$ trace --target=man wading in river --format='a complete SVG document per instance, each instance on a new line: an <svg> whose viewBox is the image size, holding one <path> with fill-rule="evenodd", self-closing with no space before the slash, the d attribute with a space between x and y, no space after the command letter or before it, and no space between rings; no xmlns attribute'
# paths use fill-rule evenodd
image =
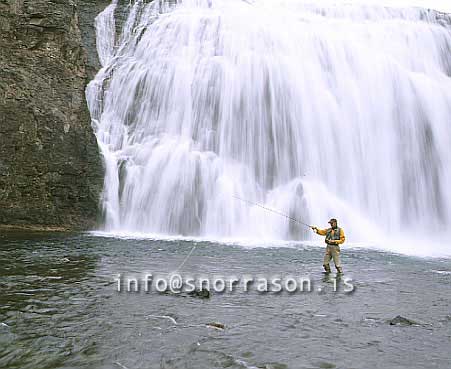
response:
<svg viewBox="0 0 451 369"><path fill-rule="evenodd" d="M340 261L340 247L339 245L344 243L345 237L343 229L338 227L336 219L332 218L328 223L330 224L331 228L325 229L319 229L315 226L310 227L318 234L324 236L326 236L325 241L327 245L326 250L324 257L324 268L327 273L331 272L329 263L332 258L338 273L342 274L342 269Z"/></svg>

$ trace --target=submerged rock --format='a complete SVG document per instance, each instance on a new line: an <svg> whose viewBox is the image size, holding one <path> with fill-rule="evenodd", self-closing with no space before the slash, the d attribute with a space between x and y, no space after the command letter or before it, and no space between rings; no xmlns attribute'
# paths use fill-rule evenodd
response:
<svg viewBox="0 0 451 369"><path fill-rule="evenodd" d="M392 325L399 325L404 326L417 325L418 323L414 321L399 315L389 321L389 324Z"/></svg>
<svg viewBox="0 0 451 369"><path fill-rule="evenodd" d="M169 289L167 290L159 293L172 296L182 297L186 298L187 297L193 297L203 299L209 299L211 294L209 290L204 289L200 290L196 290L188 292L182 291L176 292L170 291Z"/></svg>
<svg viewBox="0 0 451 369"><path fill-rule="evenodd" d="M210 297L210 291L206 289L203 289L199 290L195 290L188 293L189 296L194 297L205 299L211 298Z"/></svg>
<svg viewBox="0 0 451 369"><path fill-rule="evenodd" d="M209 327L222 330L225 329L225 325L221 323L213 322L209 323L207 323L207 327Z"/></svg>

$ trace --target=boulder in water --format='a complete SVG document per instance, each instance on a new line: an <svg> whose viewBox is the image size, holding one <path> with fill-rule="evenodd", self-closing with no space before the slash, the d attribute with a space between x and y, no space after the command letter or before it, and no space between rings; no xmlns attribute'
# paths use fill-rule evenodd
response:
<svg viewBox="0 0 451 369"><path fill-rule="evenodd" d="M207 327L209 327L222 330L225 329L225 325L221 323L213 322L209 323L207 323Z"/></svg>
<svg viewBox="0 0 451 369"><path fill-rule="evenodd" d="M406 318L399 315L389 321L389 324L392 325L408 326L412 325L416 325L419 323L416 323L416 322Z"/></svg>
<svg viewBox="0 0 451 369"><path fill-rule="evenodd" d="M189 296L194 297L205 299L211 298L210 297L210 291L207 289L202 289L198 290L195 290L188 293Z"/></svg>

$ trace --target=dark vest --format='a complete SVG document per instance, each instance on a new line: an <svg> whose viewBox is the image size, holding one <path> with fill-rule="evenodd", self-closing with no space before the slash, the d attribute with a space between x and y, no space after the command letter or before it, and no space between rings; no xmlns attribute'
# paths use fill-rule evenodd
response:
<svg viewBox="0 0 451 369"><path fill-rule="evenodd" d="M327 230L326 237L326 241L329 240L340 240L341 230L338 226L335 230L335 232L331 232L333 231L332 228L330 228Z"/></svg>

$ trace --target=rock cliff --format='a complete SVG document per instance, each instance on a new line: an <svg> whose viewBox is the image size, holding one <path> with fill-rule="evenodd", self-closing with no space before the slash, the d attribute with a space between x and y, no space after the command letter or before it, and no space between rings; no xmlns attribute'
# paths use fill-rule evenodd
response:
<svg viewBox="0 0 451 369"><path fill-rule="evenodd" d="M88 81L98 66L95 51L94 17L110 1L36 0L0 0L0 225L55 227L82 229L93 227L96 221L103 174L101 160L91 125L84 92Z"/></svg>

